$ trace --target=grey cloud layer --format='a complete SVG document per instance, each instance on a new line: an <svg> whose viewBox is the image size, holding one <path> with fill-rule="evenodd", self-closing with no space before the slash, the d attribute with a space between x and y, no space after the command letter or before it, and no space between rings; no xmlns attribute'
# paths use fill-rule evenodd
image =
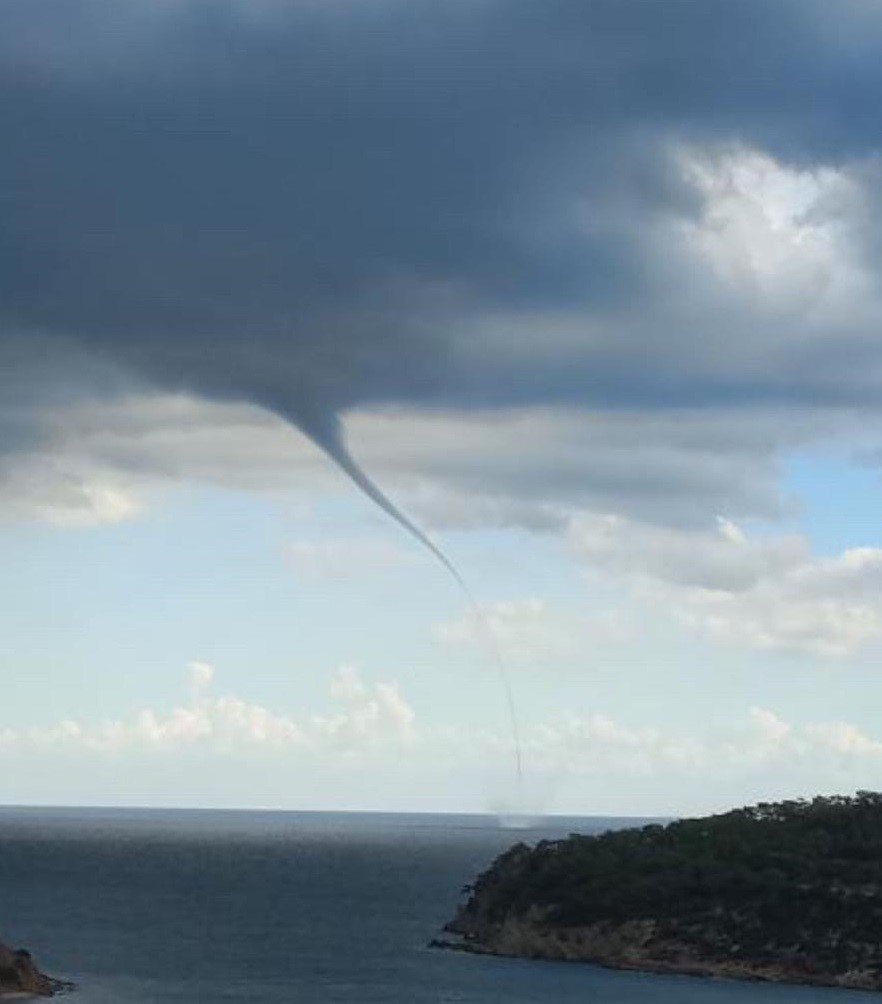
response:
<svg viewBox="0 0 882 1004"><path fill-rule="evenodd" d="M770 517L781 511L776 464L779 452L860 420L871 429L882 385L879 179L882 15L867 3L743 0L651 4L606 0L276 1L9 0L0 7L0 127L11 140L0 159L0 511L74 522L125 518L137 510L139 492L185 475L247 486L281 485L311 462L273 424L211 408L194 417L193 397L257 404L281 414L338 456L336 417L345 412L354 452L426 522L563 527L572 511L615 512L646 523L705 527L715 516ZM117 406L69 410L78 395L108 397L124 391L145 395L127 420Z"/></svg>
<svg viewBox="0 0 882 1004"><path fill-rule="evenodd" d="M837 5L837 45L830 41L830 5L807 2L636 3L492 0L446 4L384 2L263 4L8 0L0 12L3 133L13 137L0 166L3 201L0 295L4 332L77 343L165 384L264 403L309 424L318 414L368 403L404 402L442 406L743 400L875 393L879 361L854 318L835 317L819 337L801 338L805 318L771 317L757 339L755 311L742 304L721 322L717 303L696 304L687 271L672 275L659 259L652 219L701 216L703 195L685 183L666 155L672 143L742 142L801 167L861 160L876 153L880 130L872 99L882 80L871 42L882 34L882 21L860 3Z"/></svg>
<svg viewBox="0 0 882 1004"><path fill-rule="evenodd" d="M519 525L537 529L562 529L575 512L618 512L646 522L699 528L717 513L771 519L786 512L789 502L778 486L777 450L798 448L823 434L847 433L860 421L857 416L826 415L735 410L609 411L514 410L452 415L402 409L352 412L347 423L353 450L371 472L433 529L452 526ZM340 490L340 478L316 450L277 419L251 406L205 403L186 395L137 397L42 410L44 441L5 459L5 485L0 488L0 518L21 518L34 513L59 523L85 523L132 516L144 500L183 479L241 490L325 493Z"/></svg>

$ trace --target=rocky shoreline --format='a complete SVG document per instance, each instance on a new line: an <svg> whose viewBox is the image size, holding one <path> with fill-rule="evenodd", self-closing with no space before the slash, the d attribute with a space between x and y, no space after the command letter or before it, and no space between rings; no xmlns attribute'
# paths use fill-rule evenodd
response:
<svg viewBox="0 0 882 1004"><path fill-rule="evenodd" d="M882 991L882 978L870 968L837 974L810 971L808 959L795 959L791 965L750 962L740 959L713 959L700 957L691 945L661 936L655 921L630 921L619 925L601 924L558 930L531 919L510 920L483 940L470 931L462 932L454 920L443 928L445 936L430 940L429 947L491 956L589 964L609 969L668 975L682 975L703 978L805 985L871 991Z"/></svg>
<svg viewBox="0 0 882 1004"><path fill-rule="evenodd" d="M47 976L37 968L29 951L25 949L11 949L0 942L0 999L33 996L47 997L73 989L73 984Z"/></svg>

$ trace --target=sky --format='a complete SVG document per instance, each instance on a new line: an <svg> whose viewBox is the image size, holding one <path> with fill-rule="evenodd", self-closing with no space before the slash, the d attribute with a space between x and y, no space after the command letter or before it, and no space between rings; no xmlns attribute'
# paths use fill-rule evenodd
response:
<svg viewBox="0 0 882 1004"><path fill-rule="evenodd" d="M642 815L708 812L763 799L881 787L882 528L882 247L881 4L875 0L666 0L123 0L5 0L0 18L0 332L0 612L3 624L0 803ZM525 776L519 785L505 686L513 692ZM421 533L452 563L477 601L477 612Z"/></svg>

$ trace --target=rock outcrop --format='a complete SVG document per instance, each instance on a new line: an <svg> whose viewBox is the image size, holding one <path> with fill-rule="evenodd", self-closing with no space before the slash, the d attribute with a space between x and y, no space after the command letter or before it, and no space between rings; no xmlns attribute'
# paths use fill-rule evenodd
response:
<svg viewBox="0 0 882 1004"><path fill-rule="evenodd" d="M37 996L50 996L60 990L69 988L69 984L50 978L37 968L29 952L25 949L14 950L0 943L0 996L27 994Z"/></svg>

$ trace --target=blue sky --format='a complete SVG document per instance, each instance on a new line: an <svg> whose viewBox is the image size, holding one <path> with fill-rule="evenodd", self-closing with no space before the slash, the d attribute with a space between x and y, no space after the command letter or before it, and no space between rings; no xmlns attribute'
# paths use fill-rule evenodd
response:
<svg viewBox="0 0 882 1004"><path fill-rule="evenodd" d="M0 12L0 127L14 139L0 169L0 596L3 619L0 801L547 812L693 812L768 797L877 786L882 759L878 657L882 633L880 259L882 136L872 95L879 94L882 13L869 2L718 0L656 4L599 0L326 3L7 0ZM503 682L481 637L491 634L515 694L527 775L518 792ZM486 633L457 583L419 536L426 531L475 593Z"/></svg>

